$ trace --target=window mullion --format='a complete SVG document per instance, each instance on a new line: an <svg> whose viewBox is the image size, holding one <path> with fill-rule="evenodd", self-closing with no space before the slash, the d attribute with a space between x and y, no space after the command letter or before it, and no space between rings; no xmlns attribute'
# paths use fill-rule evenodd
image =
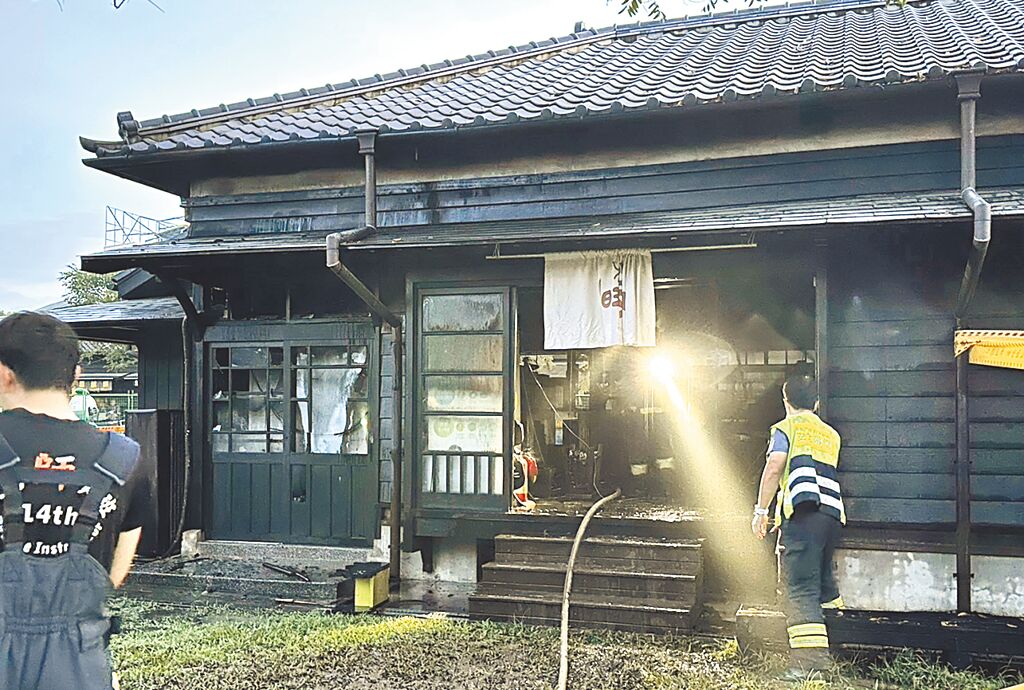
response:
<svg viewBox="0 0 1024 690"><path fill-rule="evenodd" d="M232 452L234 445L234 397L233 393L234 383L233 371L229 367L227 370L227 389L225 392L228 406L227 429L226 427L228 446L228 452ZM228 354L228 362L230 366L231 353L229 349Z"/></svg>
<svg viewBox="0 0 1024 690"><path fill-rule="evenodd" d="M293 385L293 364L294 358L291 345L286 342L283 346L282 377L282 393L283 403L282 420L283 448L286 454L290 452L295 452L294 443L295 433L292 395Z"/></svg>

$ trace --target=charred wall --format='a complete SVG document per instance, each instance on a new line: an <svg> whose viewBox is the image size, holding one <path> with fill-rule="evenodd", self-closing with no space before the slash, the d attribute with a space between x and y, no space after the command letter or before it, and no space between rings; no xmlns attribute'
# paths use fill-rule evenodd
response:
<svg viewBox="0 0 1024 690"><path fill-rule="evenodd" d="M843 434L842 475L851 523L917 526L943 534L934 540L945 542L956 521L955 486L955 381L952 343L956 325L951 314L968 247L969 225L965 223L945 225L941 231L865 232L831 244L829 324L830 419ZM1024 465L1020 462L1024 439L1024 372L971 365L969 377L973 523L977 526L1024 527ZM1024 281L1018 268L1023 260L1021 226L1006 222L996 224L990 263L986 266L981 288L964 328L1020 328L1024 320Z"/></svg>

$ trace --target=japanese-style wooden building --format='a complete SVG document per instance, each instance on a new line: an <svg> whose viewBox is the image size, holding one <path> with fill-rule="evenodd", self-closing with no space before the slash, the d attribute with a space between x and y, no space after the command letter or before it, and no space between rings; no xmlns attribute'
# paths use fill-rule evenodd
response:
<svg viewBox="0 0 1024 690"><path fill-rule="evenodd" d="M558 555L592 497L622 486L630 496L596 521L595 533L612 541L592 553L596 589L605 562L645 557L676 563L684 580L662 579L644 600L735 595L759 567L771 568L771 550L755 548L747 527L769 425L783 415L778 387L790 371L816 371L823 415L842 433L841 475L849 518L839 562L846 601L855 608L898 611L968 611L1024 617L1024 371L954 357L956 331L1024 330L1024 4L1019 0L931 0L906 4L844 0L762 8L594 30L386 74L146 120L120 112L116 141L83 140L87 166L180 196L190 228L182 239L83 256L83 269L103 273L138 267L175 287L193 338L186 372L192 461L188 523L214 540L370 547L398 514L407 566L482 584L475 606L499 616L503 589L555 583ZM702 422L679 429L646 369L644 348L545 351L543 333L544 254L608 248L647 248L653 253L659 348L683 344L704 354L673 376ZM533 511L513 508L513 456L522 444L538 459ZM637 455L659 456L658 444L689 460L636 473ZM551 612L541 595L514 610L542 620ZM663 558L646 538L679 544ZM615 538L639 539L640 557ZM702 453L686 446L701 435Z"/></svg>

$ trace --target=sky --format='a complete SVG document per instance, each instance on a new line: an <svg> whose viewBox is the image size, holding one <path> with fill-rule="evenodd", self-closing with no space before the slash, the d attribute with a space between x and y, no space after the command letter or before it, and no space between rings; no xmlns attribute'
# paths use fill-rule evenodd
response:
<svg viewBox="0 0 1024 690"><path fill-rule="evenodd" d="M150 217L167 218L182 215L178 198L83 166L78 136L117 140L115 113L128 109L139 120L350 79L571 33L577 20L595 28L630 20L618 14L619 0L363 0L152 0L130 0L118 11L106 0L0 0L0 193L0 310L33 309L61 299L57 275L80 255L103 249L105 206L112 206ZM661 7L671 16L698 13L705 0L662 0Z"/></svg>

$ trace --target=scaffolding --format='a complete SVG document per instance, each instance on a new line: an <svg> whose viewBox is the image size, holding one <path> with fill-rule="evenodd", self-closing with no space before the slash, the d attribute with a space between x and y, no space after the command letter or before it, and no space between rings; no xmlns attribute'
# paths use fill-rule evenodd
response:
<svg viewBox="0 0 1024 690"><path fill-rule="evenodd" d="M183 234L187 226L183 217L164 219L156 219L136 214L107 205L105 217L105 248L143 245L173 239Z"/></svg>

